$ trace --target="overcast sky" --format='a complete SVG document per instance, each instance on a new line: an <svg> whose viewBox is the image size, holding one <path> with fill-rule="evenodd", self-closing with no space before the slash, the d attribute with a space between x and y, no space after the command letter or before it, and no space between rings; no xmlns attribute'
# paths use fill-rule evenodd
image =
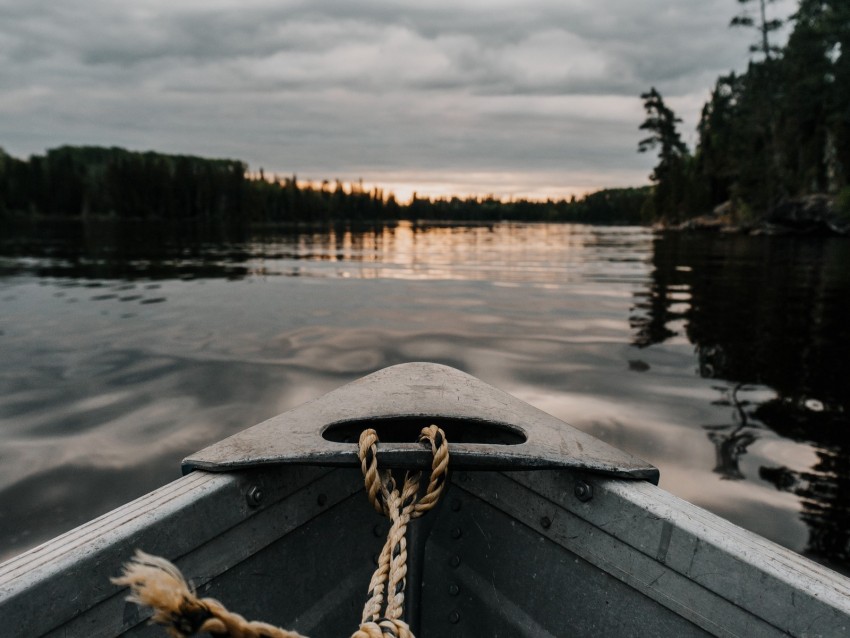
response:
<svg viewBox="0 0 850 638"><path fill-rule="evenodd" d="M636 153L643 113L639 94L654 85L682 119L684 138L693 146L695 120L718 74L745 67L752 33L726 27L739 6L735 0L427 0L389 2L251 0L0 0L0 146L20 158L63 144L115 145L136 149L242 159L253 168L316 180L341 178L385 186L405 199L414 188L425 194L463 193L558 197L603 187L645 184L655 158ZM775 15L785 17L796 3L783 0L771 7Z"/></svg>

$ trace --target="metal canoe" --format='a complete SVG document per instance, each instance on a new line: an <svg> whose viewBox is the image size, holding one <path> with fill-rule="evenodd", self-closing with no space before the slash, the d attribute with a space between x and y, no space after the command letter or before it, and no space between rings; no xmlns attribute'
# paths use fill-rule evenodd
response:
<svg viewBox="0 0 850 638"><path fill-rule="evenodd" d="M67 637L162 636L162 629L146 624L147 614L124 599L126 592L108 583L136 548L173 560L204 596L213 596L246 617L274 623L314 637L351 635L358 622L369 579L388 524L368 504L347 438L368 419L378 420L390 442L380 447L379 459L414 467L426 460L418 447L394 442L423 420L445 418L458 443L451 443L453 472L442 505L411 525L406 613L419 638L533 638L611 636L850 637L850 579L667 493L652 483L654 468L577 434L555 420L451 369L417 363L379 373L278 417L187 459L188 475L0 565L0 634L11 637L58 636ZM301 428L301 437L288 436L286 425Z"/></svg>

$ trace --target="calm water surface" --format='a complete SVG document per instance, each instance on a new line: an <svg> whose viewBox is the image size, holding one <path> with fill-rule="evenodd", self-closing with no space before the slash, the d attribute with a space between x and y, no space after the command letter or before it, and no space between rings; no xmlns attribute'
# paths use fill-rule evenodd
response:
<svg viewBox="0 0 850 638"><path fill-rule="evenodd" d="M845 571L850 570L850 372L850 243L847 239L662 235L643 228L609 228L566 225L416 226L405 224L366 229L235 231L112 223L80 224L55 222L0 228L0 558L9 557L179 476L180 459L199 448L372 371L400 362L426 360L458 367L660 467L662 487L791 548Z"/></svg>

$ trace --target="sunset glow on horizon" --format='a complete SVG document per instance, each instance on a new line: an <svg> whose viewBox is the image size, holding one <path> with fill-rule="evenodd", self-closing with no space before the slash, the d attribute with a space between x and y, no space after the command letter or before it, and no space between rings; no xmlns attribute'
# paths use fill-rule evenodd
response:
<svg viewBox="0 0 850 638"><path fill-rule="evenodd" d="M485 199L492 198L504 202L514 200L543 201L569 200L574 197L579 199L591 193L607 188L633 187L648 184L647 176L625 174L596 176L583 174L572 180L567 176L560 184L555 178L545 179L546 175L530 180L527 173L475 173L446 176L415 173L408 175L400 173L372 174L371 179L338 179L346 192L360 189L369 193L379 188L385 199L392 195L401 204L409 204L415 195L421 199ZM325 189L333 191L336 187L337 180L295 174L299 186L309 186L317 190ZM291 179L294 175L270 172L263 169L263 177L270 181L282 181ZM260 179L259 170L248 172L249 178Z"/></svg>

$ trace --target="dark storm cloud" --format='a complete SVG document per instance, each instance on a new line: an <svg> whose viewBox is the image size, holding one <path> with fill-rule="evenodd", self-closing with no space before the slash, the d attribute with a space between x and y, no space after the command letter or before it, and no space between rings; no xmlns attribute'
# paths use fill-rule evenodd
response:
<svg viewBox="0 0 850 638"><path fill-rule="evenodd" d="M610 175L610 182L643 181L652 159L634 153L642 113L638 94L655 84L691 127L716 74L744 65L749 34L729 31L725 26L737 7L731 0L576 1L374 2L157 1L143 2L0 0L0 143L13 153L26 154L64 143L97 143L239 157L272 170L309 172L314 178L361 175L379 182L382 175L429 174L434 181L456 172L526 174L536 184L544 173L553 185L587 186L590 175Z"/></svg>

